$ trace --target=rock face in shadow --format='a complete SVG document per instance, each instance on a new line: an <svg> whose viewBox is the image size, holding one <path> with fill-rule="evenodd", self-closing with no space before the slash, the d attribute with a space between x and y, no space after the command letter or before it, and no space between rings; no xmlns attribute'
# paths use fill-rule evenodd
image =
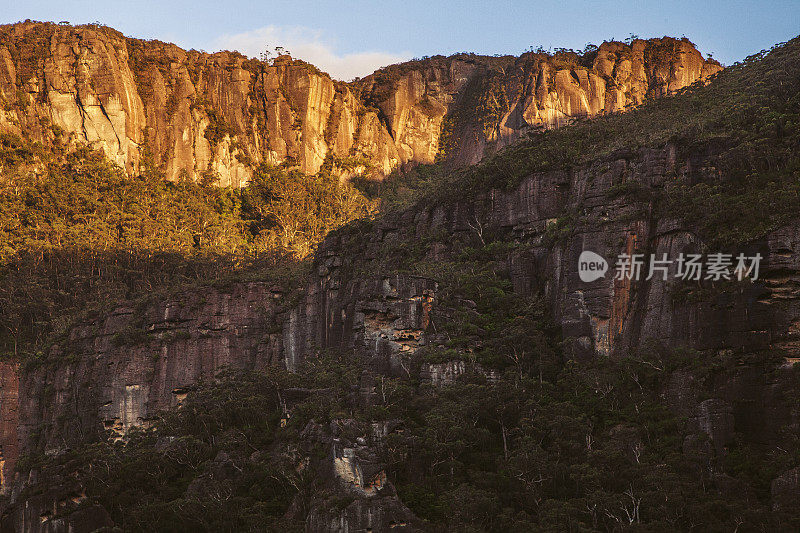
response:
<svg viewBox="0 0 800 533"><path fill-rule="evenodd" d="M422 530L423 523L401 502L375 451L389 432L397 429L397 424L389 422L373 423L371 427L362 427L354 420L337 420L328 429L313 425L306 428L305 438L323 443L330 451L329 457L317 468L333 492L353 499L344 507L329 506L324 502L317 502L310 511L306 520L306 530L317 532L366 531L396 531L405 532ZM355 439L349 438L344 434L362 434Z"/></svg>
<svg viewBox="0 0 800 533"><path fill-rule="evenodd" d="M678 158L674 146L657 150L647 149L620 157L612 156L569 171L540 172L527 177L511 190L491 190L471 199L413 209L379 219L366 234L337 233L328 238L317 254L318 275L307 296L329 310L328 329L319 331L321 316L306 312L306 326L320 345L339 344L353 324L361 324L357 309L344 307L342 302L357 290L417 298L428 293L435 302L435 284L424 288L421 279L406 275L387 278L385 291L380 285L370 287L364 279L348 277L355 250L360 250L356 257L376 259L395 242L420 242L438 235L435 245L438 254L447 258L450 243L457 236L477 236L478 228L503 234L503 238L526 244L508 257L514 290L522 294L543 291L566 338L573 339L572 352L575 357L621 356L634 350L647 340L700 350L759 350L769 347L781 349L788 356L797 344L796 333L790 325L796 322L799 309L794 288L798 266L795 252L800 246L794 225L784 226L742 250L751 255L760 252L763 258L757 282L743 281L731 291L721 291L710 298L686 298L681 295L682 284L676 278L674 261L665 282L658 277L647 281L647 267L639 280L615 280L614 262L621 253L666 254L672 258L704 247L695 230L678 219L658 218L645 202L614 192L626 183L637 183L646 188L660 188L667 180L688 179L689 164ZM577 273L578 257L583 250L593 250L608 260L612 267L604 277L590 283L582 282ZM547 230L563 216L577 212L571 232L553 239ZM714 172L711 158L691 165L707 165L703 171Z"/></svg>
<svg viewBox="0 0 800 533"><path fill-rule="evenodd" d="M280 329L276 325L281 295L262 282L232 285L227 293L216 290L179 293L172 299L147 305L117 307L112 313L81 324L72 329L68 337L51 348L48 356L59 357L59 364L30 364L21 370L9 363L3 364L0 379L0 434L3 438L2 493L9 494L15 476L14 463L19 454L14 445L17 441L23 450L39 449L48 454L55 454L79 443L99 438L108 431L121 437L133 425L146 425L152 413L178 406L191 386L203 378L211 378L221 367L259 369L275 363L282 353Z"/></svg>
<svg viewBox="0 0 800 533"><path fill-rule="evenodd" d="M676 372L661 395L673 412L686 419L684 452L712 469L719 469L736 437L759 447L776 443L786 425L797 424L792 366L796 358L799 267L796 259L800 251L796 223L787 224L741 250L749 255L762 254L759 279L716 288L696 297L686 297L687 285L675 279L674 264L667 279L615 280L613 268L607 276L587 284L576 274L580 252L591 249L613 262L619 253L667 254L671 258L705 249L696 229L678 219L658 216L644 201L616 193L625 182L636 182L647 188L659 188L669 180L689 180L693 168L715 173L712 153L695 159L679 155L674 145L605 158L574 170L535 173L510 190L492 190L478 197L419 207L378 220L366 233L336 233L325 242L316 256L317 276L308 297L329 312L324 330L317 329L322 322L318 313L298 314L293 331L315 331L318 344L353 349L365 356L365 366L373 372L406 375L403 353L436 338L433 329L413 320L424 306L362 320L364 305L350 306L353 294L398 295L398 303L417 298L430 303L429 321L437 311L437 286L412 276L386 276L382 285L371 284L352 267L357 260L377 261L386 250L403 250L395 244L427 242L427 258L447 258L459 252L451 244L472 238L477 244L481 230L521 244L507 259L515 292L523 294L543 293L562 330L570 355L579 361L594 357L629 357L648 344L696 350L697 357L730 357L735 353L772 353L769 362L743 363L719 372L704 393L692 374ZM417 378L434 383L445 383L463 373L463 360L423 366ZM774 505L783 508L799 494L791 471L773 482ZM567 213L576 213L573 231L554 239L548 229ZM407 332L414 341L411 345L390 342ZM366 308L385 313L386 306L371 305ZM723 475L717 480L721 485L733 480ZM359 340L377 338L376 344Z"/></svg>
<svg viewBox="0 0 800 533"><path fill-rule="evenodd" d="M56 489L30 497L22 493L25 487L38 481L36 471L16 471L19 451L59 455L70 448L105 437L120 438L133 426L146 426L159 411L177 408L197 381L213 378L222 368L260 370L272 365L290 368L325 347L350 347L372 361L365 366L374 375L403 369L397 353L414 350L426 326L436 284L427 279L398 276L351 280L341 292L334 278L326 277L321 264L300 299L265 282L232 283L225 287L180 292L166 300L120 306L109 314L77 325L63 342L53 346L42 364L30 364L21 369L9 362L0 367L0 439L2 493L20 504L6 507L2 526L16 530L48 532L85 531L111 524L108 513L100 506L75 510L83 498L62 495ZM302 436L306 443L320 443L331 453L313 466L332 491L354 498L352 503L335 513L322 501L311 510L307 520L310 531L334 531L359 529L416 531L421 523L400 501L374 449L398 425L386 422L359 429L354 421L341 420L328 428L308 426ZM343 427L364 435L354 440L344 435Z"/></svg>
<svg viewBox="0 0 800 533"><path fill-rule="evenodd" d="M441 56L388 67L352 84L336 81L309 64L282 55L269 65L234 52L207 53L183 50L172 44L128 38L113 29L95 25L75 27L44 23L25 22L0 27L0 130L25 135L45 143L79 142L101 147L108 157L134 175L149 167L163 173L169 179L210 177L222 186L242 186L250 179L254 166L261 162L286 163L308 173L317 173L325 164L344 179L363 172L379 178L397 167L446 159L458 164L471 164L534 129L557 127L575 118L617 112L706 79L722 67L705 59L690 42L668 38L604 44L592 55L528 53L518 57L490 57L465 54L445 58Z"/></svg>
<svg viewBox="0 0 800 533"><path fill-rule="evenodd" d="M673 280L615 280L612 273L591 283L582 282L576 272L580 251L590 249L612 261L620 252L670 255L703 249L696 232L679 219L659 218L641 200L614 193L620 184L634 180L645 187L659 187L668 179L687 179L692 168L714 173L712 153L690 161L672 146L607 157L573 170L535 173L510 190L493 190L470 199L417 207L379 219L366 228L335 232L321 245L302 293L294 298L263 282L239 283L211 291L189 292L139 308L126 304L107 316L74 327L67 342L52 348L47 364L18 369L10 363L0 367L0 425L3 491L14 501L26 483L26 472L14 474L17 455L34 450L51 453L98 437L105 429L121 432L134 424L145 424L156 411L177 406L188 387L203 377L211 377L224 365L255 370L274 364L291 369L320 350L337 349L356 353L364 363L363 394L370 395L370 381L383 375L412 376L436 384L450 381L465 370L455 362L409 369L406 356L436 337L431 318L437 310L437 282L423 277L361 267L379 260L399 243L427 242L428 253L446 260L456 239L476 238L477 227L523 244L508 255L508 267L516 293L543 295L563 332L569 354L578 361L592 357L626 357L648 343L695 349L709 355L770 350L787 358L773 367L742 364L716 376L711 397L703 396L692 373L675 372L662 394L666 405L686 420L685 452L712 467L724 459L734 434L756 444L774 443L784 425L796 423L789 378L797 344L800 233L795 223L779 228L745 250L763 255L760 277L697 299L680 297L683 287ZM321 506L308 517L309 531L368 528L417 527L413 517L397 497L373 451L379 440L394 428L362 428L363 440L342 440L340 428L307 429L309 439L321 439L331 451L322 469L328 482L356 498L335 516ZM794 472L786 472L773 482L773 504L784 509L798 493ZM547 229L567 212L580 213L570 233L553 240ZM46 531L28 519L29 531ZM11 521L21 527L22 513Z"/></svg>

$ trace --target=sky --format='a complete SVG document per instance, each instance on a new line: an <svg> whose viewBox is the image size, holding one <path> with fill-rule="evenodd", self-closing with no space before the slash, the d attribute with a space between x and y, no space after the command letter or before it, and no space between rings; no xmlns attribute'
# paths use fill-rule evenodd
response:
<svg viewBox="0 0 800 533"><path fill-rule="evenodd" d="M232 48L252 57L281 45L294 56L305 60L330 73L335 78L347 80L369 74L379 67L416 57L465 51L483 54L519 54L532 47L581 49L589 42L597 44L610 39L623 40L633 34L643 38L664 36L687 37L703 52L727 65L800 34L800 0L750 1L725 0L631 1L524 1L520 0L478 1L393 0L316 1L294 0L272 1L225 0L159 1L141 0L0 0L0 24L26 20L68 21L74 24L97 22L116 28L127 36L173 42L186 49L213 51Z"/></svg>

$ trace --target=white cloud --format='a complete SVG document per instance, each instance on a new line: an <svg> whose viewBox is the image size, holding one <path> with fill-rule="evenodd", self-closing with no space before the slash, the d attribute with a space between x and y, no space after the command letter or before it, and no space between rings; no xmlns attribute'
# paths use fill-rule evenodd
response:
<svg viewBox="0 0 800 533"><path fill-rule="evenodd" d="M303 27L285 27L267 26L259 29L232 35L224 35L216 39L210 47L214 50L236 50L250 57L257 57L268 48L272 52L276 46L282 46L294 57L308 62L328 73L334 78L342 80L350 80L355 77L363 77L386 65L410 59L411 55L407 53L395 54L377 51L346 54L337 54L333 46L325 40L321 31Z"/></svg>

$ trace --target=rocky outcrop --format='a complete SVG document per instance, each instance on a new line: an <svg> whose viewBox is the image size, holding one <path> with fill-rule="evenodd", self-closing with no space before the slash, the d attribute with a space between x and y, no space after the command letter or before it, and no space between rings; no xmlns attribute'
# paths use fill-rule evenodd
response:
<svg viewBox="0 0 800 533"><path fill-rule="evenodd" d="M686 40L665 39L635 40L629 43L606 42L596 49L580 55L572 51L559 51L552 55L541 52L528 52L517 58L509 56L493 58L464 54L444 58L440 57L385 68L357 83L366 101L381 110L398 151L401 162L410 161L428 163L444 158L463 165L476 163L486 155L512 143L532 130L558 127L578 118L623 111L646 100L670 94L697 81L704 81L722 68L718 64L707 60Z"/></svg>
<svg viewBox="0 0 800 533"><path fill-rule="evenodd" d="M683 451L716 470L736 434L761 447L775 442L783 426L798 423L790 381L797 355L800 314L800 233L792 222L743 249L763 256L760 277L696 298L680 297L693 288L656 279L614 280L613 273L587 284L577 276L578 255L589 249L612 261L620 252L675 256L705 248L695 229L678 219L656 216L647 203L617 193L626 182L657 190L671 180L690 180L692 171L715 173L713 147L701 155L682 155L675 145L615 154L567 171L536 172L509 190L493 189L474 198L424 205L379 219L365 231L339 231L322 244L304 288L298 295L264 282L235 282L226 287L183 292L161 300L121 305L109 315L80 323L38 363L19 369L12 363L0 364L0 486L13 503L32 475L16 468L19 455L34 451L51 454L107 434L118 437L133 425L145 425L158 410L174 408L198 380L209 378L224 366L254 370L277 364L292 370L322 349L340 349L357 354L363 362L362 395L369 398L382 375L406 376L440 386L468 371L464 360L430 363L411 369L408 356L434 339L439 287L434 280L388 269L363 270L399 242L432 243L430 253L446 259L454 242L478 238L476 227L519 244L507 257L511 281L518 294L543 294L574 358L628 356L649 344L682 347L721 357L769 350L785 358L777 364L734 366L705 384L712 396L703 395L694 375L676 372L662 393L666 404L687 421ZM52 142L65 136L96 143L131 172L151 163L172 178L215 172L222 184L242 185L257 161L292 161L312 173L327 161L346 174L368 161L383 173L405 163L430 162L443 156L467 164L512 141L531 128L553 128L574 118L618 111L706 78L717 69L684 41L666 40L603 44L593 56L526 54L519 58L434 58L387 69L352 84L338 83L307 65L282 57L270 66L232 53L185 52L171 45L127 39L103 27L72 28L25 24L5 28L0 53L1 127ZM359 438L345 437L340 420L334 428L307 428L307 438L323 443L328 452L320 469L332 489L354 498L344 509L318 504L307 517L309 531L416 529L418 522L397 496L374 450L395 425L358 429ZM34 531L86 530L110 524L102 509L73 517L71 524L48 519L53 498L39 494L14 507L13 522ZM789 509L798 493L797 469L782 473L771 485L775 509ZM568 212L573 215L573 231L555 238L547 230ZM722 473L716 481L734 486Z"/></svg>
<svg viewBox="0 0 800 533"><path fill-rule="evenodd" d="M106 315L80 323L40 361L19 368L10 362L0 366L0 440L2 493L14 500L29 483L36 483L36 472L17 471L19 452L54 456L80 444L103 438L120 438L133 426L146 426L158 412L176 408L198 381L215 377L222 369L260 370L270 365L292 368L319 349L338 347L356 349L373 375L405 372L399 354L414 352L426 326L436 284L424 278L397 276L354 279L342 288L339 276L325 276L326 267L321 264L301 298L290 290L263 282L235 282L223 287L179 292L166 299L124 304ZM321 501L308 518L312 531L333 531L362 529L416 531L419 520L400 502L375 453L375 446L398 425L386 422L362 429L363 437L350 441L341 430L344 421L332 428L305 428L304 440L323 443L331 455L316 468L331 482L331 490L354 496L354 502L335 514ZM86 509L72 513L82 500L55 492L25 499L26 507L14 507L4 522L25 531L89 531L80 524L108 525L108 515L101 507L95 515ZM291 417L290 401L285 412Z"/></svg>
<svg viewBox="0 0 800 533"><path fill-rule="evenodd" d="M492 190L473 199L416 209L380 219L366 236L333 235L322 246L317 257L319 275L309 288L307 309L327 308L327 320L316 311L305 312L307 336L319 345L354 346L355 339L347 333L370 323L379 329L399 314L377 306L357 308L344 304L354 294L402 295L413 300L435 302L436 285L408 275L393 275L380 284L352 276L348 266L354 260L344 251L362 249L357 257L378 258L382 247L399 242L420 242L434 235L449 235L447 241L437 241L440 256L447 257L448 241L476 234L476 227L505 234L508 238L527 245L509 257L512 281L517 292L543 291L567 338L574 339L573 356L620 355L636 349L647 339L669 345L682 345L696 349L735 349L756 350L773 345L790 348L794 333L785 329L785 320L795 317L794 297L788 291L799 265L786 263L799 244L789 226L776 231L751 247L763 255L759 282L743 281L734 294L720 294L727 302L724 312L706 301L684 301L676 296L675 264L666 283L659 280L614 280L613 263L619 253L630 252L675 256L688 249L702 249L703 244L692 230L678 220L656 219L636 201L613 193L614 188L629 181L657 188L686 169L671 145L661 150L647 150L618 159L611 157L572 170L535 173L510 190ZM579 254L584 250L594 250L612 262L612 272L591 283L582 282L577 272ZM546 237L548 227L567 213L581 212L574 233L555 242ZM770 301L775 301L792 301L778 316ZM397 354L408 347L397 341L390 346ZM783 290L770 289L779 273ZM358 346L371 346L360 339ZM416 326L424 330L424 320Z"/></svg>
<svg viewBox="0 0 800 533"><path fill-rule="evenodd" d="M127 38L110 28L94 25L75 27L43 23L26 22L0 27L0 130L25 135L44 143L81 142L101 148L109 158L133 174L150 169L164 174L169 180L210 178L223 186L244 186L258 163L287 164L311 174L325 166L344 178L363 172L380 178L399 166L446 159L458 164L469 164L523 136L529 129L557 127L575 118L615 112L706 79L722 67L703 58L690 42L671 39L636 40L629 44L605 43L588 55L528 53L518 57L488 57L465 54L434 58L388 67L352 84L335 81L309 64L282 56L270 63L249 59L235 52L208 53L183 50L171 44Z"/></svg>
<svg viewBox="0 0 800 533"><path fill-rule="evenodd" d="M5 361L0 364L0 494L7 494L14 482L17 461L19 457L19 442L18 438L19 416L19 375L17 364L13 362Z"/></svg>
<svg viewBox="0 0 800 533"><path fill-rule="evenodd" d="M318 532L365 531L422 531L422 523L400 500L375 451L389 430L396 429L397 424L382 423L385 431L368 431L353 420L339 420L333 422L326 432L322 427L306 428L306 433L312 433L317 440L321 440L330 451L330 463L321 467L322 471L331 470L327 477L336 494L343 494L351 497L353 501L343 508L332 507L324 501L319 501L312 508L306 521L306 530ZM354 439L346 434L362 435Z"/></svg>
<svg viewBox="0 0 800 533"><path fill-rule="evenodd" d="M399 354L410 354L416 350L429 323L429 315L434 299L436 283L426 278L397 274L389 276L373 276L365 278L350 278L342 275L342 257L332 255L321 263L318 274L307 287L304 301L290 313L284 332L285 359L290 369L316 349L329 348L354 351L365 358L372 370L383 373L401 375L405 373Z"/></svg>

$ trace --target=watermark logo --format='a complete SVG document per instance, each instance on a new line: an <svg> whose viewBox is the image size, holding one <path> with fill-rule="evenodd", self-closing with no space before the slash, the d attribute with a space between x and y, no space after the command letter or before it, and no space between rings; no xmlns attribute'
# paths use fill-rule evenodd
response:
<svg viewBox="0 0 800 533"><path fill-rule="evenodd" d="M669 259L666 253L659 255L632 254L622 253L616 259L614 280L634 280L659 278L666 281L670 274L677 279L698 281L703 280L719 281L736 279L741 281L747 277L753 281L758 280L761 257L760 252L752 256L715 253L704 255L698 254L679 254L676 259ZM578 261L579 278L584 282L592 282L604 276L609 267L605 259L595 252L584 250L580 255Z"/></svg>
<svg viewBox="0 0 800 533"><path fill-rule="evenodd" d="M579 266L578 271L580 278L583 282L591 282L605 276L605 274L608 270L608 263L603 257L596 253L585 249L579 256Z"/></svg>

